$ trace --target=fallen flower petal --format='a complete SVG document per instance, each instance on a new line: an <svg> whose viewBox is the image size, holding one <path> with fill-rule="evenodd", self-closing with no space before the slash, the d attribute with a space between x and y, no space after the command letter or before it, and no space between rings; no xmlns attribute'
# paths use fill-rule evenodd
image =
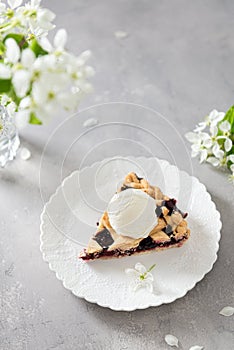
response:
<svg viewBox="0 0 234 350"><path fill-rule="evenodd" d="M30 150L26 148L22 148L21 153L20 151L20 156L22 160L27 160L31 158L31 154Z"/></svg>
<svg viewBox="0 0 234 350"><path fill-rule="evenodd" d="M178 347L178 340L174 335L168 334L165 336L165 340L168 345Z"/></svg>
<svg viewBox="0 0 234 350"><path fill-rule="evenodd" d="M117 39L123 39L127 37L128 35L128 33L124 31L123 31L119 30L121 31L116 31L114 34Z"/></svg>
<svg viewBox="0 0 234 350"><path fill-rule="evenodd" d="M219 313L220 315L228 317L233 315L234 313L234 308L230 306L227 306L223 308Z"/></svg>
<svg viewBox="0 0 234 350"><path fill-rule="evenodd" d="M91 118L87 119L83 124L83 127L88 128L94 126L98 124L98 120L95 118Z"/></svg>

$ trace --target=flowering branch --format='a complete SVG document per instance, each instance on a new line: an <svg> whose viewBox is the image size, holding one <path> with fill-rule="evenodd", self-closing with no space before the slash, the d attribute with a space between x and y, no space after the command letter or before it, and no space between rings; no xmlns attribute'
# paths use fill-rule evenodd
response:
<svg viewBox="0 0 234 350"><path fill-rule="evenodd" d="M200 163L207 162L211 164L215 167L218 167L231 170L231 174L229 177L230 181L234 184L234 105L225 113L213 110L209 115L205 117L204 121L200 122L196 127L193 132L189 132L185 135L188 141L192 143L191 150L192 148L191 155L193 157L200 156Z"/></svg>
<svg viewBox="0 0 234 350"><path fill-rule="evenodd" d="M8 0L6 5L0 0L0 101L1 105L6 107L9 114L15 118L16 125L20 128L26 126L28 122L34 124L41 124L62 109L69 111L75 111L81 99L86 93L90 92L92 87L88 80L94 73L93 67L85 65L90 56L90 51L85 51L78 57L66 50L67 32L63 29L58 30L54 37L53 43L50 42L47 37L48 32L56 26L53 23L55 16L53 12L40 6L41 0L31 0L23 5L23 0Z"/></svg>

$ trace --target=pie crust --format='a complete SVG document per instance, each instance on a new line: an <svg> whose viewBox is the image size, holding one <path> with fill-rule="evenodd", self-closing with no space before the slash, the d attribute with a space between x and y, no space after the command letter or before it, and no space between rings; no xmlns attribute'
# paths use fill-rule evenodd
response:
<svg viewBox="0 0 234 350"><path fill-rule="evenodd" d="M109 220L108 213L104 212L99 222L97 231L91 238L87 247L81 252L79 257L84 260L106 259L108 258L128 256L167 249L173 247L180 247L187 241L190 235L190 231L185 220L187 213L184 213L177 208L175 199L170 198L163 194L158 187L150 185L148 181L143 178L139 178L135 173L131 172L126 176L124 181L118 192L124 191L133 188L143 191L155 199L155 214L158 218L158 223L149 234L148 237L136 239L129 237L117 234L110 224Z"/></svg>

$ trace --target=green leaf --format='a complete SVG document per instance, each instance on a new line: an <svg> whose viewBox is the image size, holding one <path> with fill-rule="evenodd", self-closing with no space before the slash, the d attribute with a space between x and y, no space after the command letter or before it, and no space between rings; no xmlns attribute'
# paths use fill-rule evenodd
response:
<svg viewBox="0 0 234 350"><path fill-rule="evenodd" d="M232 106L226 113L224 117L223 121L228 121L231 125L231 134L234 134L234 106Z"/></svg>
<svg viewBox="0 0 234 350"><path fill-rule="evenodd" d="M9 90L7 94L9 98L10 97L12 100L13 101L14 101L17 106L18 106L21 100L16 94L15 89L14 91L13 85L11 85L11 89Z"/></svg>
<svg viewBox="0 0 234 350"><path fill-rule="evenodd" d="M0 57L3 58L1 56L4 54L5 50L5 46L1 40L0 42Z"/></svg>
<svg viewBox="0 0 234 350"><path fill-rule="evenodd" d="M20 48L20 49L24 49L24 48L28 47L28 42L26 40L25 36L22 34L14 33L10 33L7 35L6 36L3 41L5 44L5 42L8 38L12 38L16 41Z"/></svg>
<svg viewBox="0 0 234 350"><path fill-rule="evenodd" d="M38 119L34 112L33 111L30 115L30 118L29 123L31 124L38 125L42 125L42 124L41 120Z"/></svg>
<svg viewBox="0 0 234 350"><path fill-rule="evenodd" d="M227 156L234 154L234 145L233 145L231 150L228 152L227 151ZM227 166L229 170L230 168L233 163L229 160L227 163Z"/></svg>
<svg viewBox="0 0 234 350"><path fill-rule="evenodd" d="M42 125L42 122L36 117L35 113L32 112L30 115L30 118L29 123L31 124L38 125Z"/></svg>
<svg viewBox="0 0 234 350"><path fill-rule="evenodd" d="M31 50L35 53L36 57L43 55L45 55L49 53L43 49L39 44L36 39L33 39L31 42L30 46Z"/></svg>
<svg viewBox="0 0 234 350"><path fill-rule="evenodd" d="M0 93L5 93L9 92L12 86L11 79L0 79Z"/></svg>

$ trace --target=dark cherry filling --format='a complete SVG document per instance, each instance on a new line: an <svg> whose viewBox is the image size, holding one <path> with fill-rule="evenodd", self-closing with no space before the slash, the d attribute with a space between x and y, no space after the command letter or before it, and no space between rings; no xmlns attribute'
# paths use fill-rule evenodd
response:
<svg viewBox="0 0 234 350"><path fill-rule="evenodd" d="M146 239L145 237L142 241L141 240L137 248L135 249L138 251L140 251L154 248L158 245L157 244L149 235Z"/></svg>
<svg viewBox="0 0 234 350"><path fill-rule="evenodd" d="M162 207L166 207L169 211L168 215L171 216L175 211L179 212L182 216L184 218L186 218L188 214L187 213L183 213L176 205L176 200L174 199L170 199L162 202L161 206L157 206L155 212L158 217L162 218L163 216Z"/></svg>
<svg viewBox="0 0 234 350"><path fill-rule="evenodd" d="M105 228L104 229L100 231L95 235L93 239L103 248L107 248L111 245L112 245L114 241L109 231Z"/></svg>
<svg viewBox="0 0 234 350"><path fill-rule="evenodd" d="M106 247L103 251L85 255L87 256L80 257L84 260L93 260L93 259L102 257L107 256L116 256L114 257L124 256L128 255L129 256L133 254L134 253L138 253L147 250L152 250L156 247L167 247L175 244L180 242L185 239L188 239L185 236L177 240L173 237L170 238L172 239L168 242L160 243L153 241L151 237L146 238L141 241L138 247L129 249L129 250L122 251L118 249L110 251L108 251Z"/></svg>

